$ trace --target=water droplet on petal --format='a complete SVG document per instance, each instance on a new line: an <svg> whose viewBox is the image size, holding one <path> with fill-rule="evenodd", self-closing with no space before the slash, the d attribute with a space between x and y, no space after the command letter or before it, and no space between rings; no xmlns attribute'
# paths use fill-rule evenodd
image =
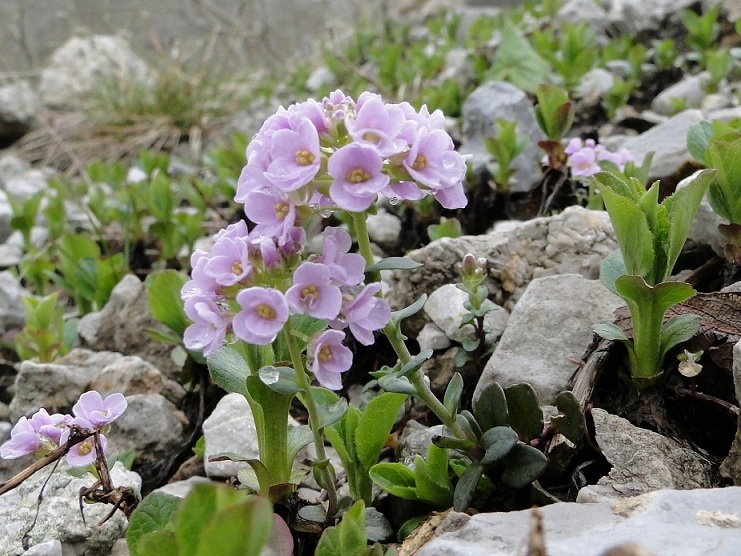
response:
<svg viewBox="0 0 741 556"><path fill-rule="evenodd" d="M323 209L320 213L323 218L329 218L333 213L333 211L328 209L324 210Z"/></svg>
<svg viewBox="0 0 741 556"><path fill-rule="evenodd" d="M393 197L389 198L389 203L392 205L397 205L399 202L399 198L397 197Z"/></svg>

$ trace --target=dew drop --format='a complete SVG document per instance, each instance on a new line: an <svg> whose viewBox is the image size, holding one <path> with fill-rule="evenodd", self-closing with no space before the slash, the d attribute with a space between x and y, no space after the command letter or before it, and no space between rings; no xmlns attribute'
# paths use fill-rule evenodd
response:
<svg viewBox="0 0 741 556"><path fill-rule="evenodd" d="M333 213L333 211L328 209L324 210L323 209L320 213L323 218L329 218Z"/></svg>
<svg viewBox="0 0 741 556"><path fill-rule="evenodd" d="M274 384L278 382L280 378L280 373L279 369L273 366L266 366L261 368L259 372L259 376L262 382L267 385Z"/></svg>
<svg viewBox="0 0 741 556"><path fill-rule="evenodd" d="M398 205L399 203L399 198L395 197L391 197L390 199L389 197L389 203L392 205Z"/></svg>

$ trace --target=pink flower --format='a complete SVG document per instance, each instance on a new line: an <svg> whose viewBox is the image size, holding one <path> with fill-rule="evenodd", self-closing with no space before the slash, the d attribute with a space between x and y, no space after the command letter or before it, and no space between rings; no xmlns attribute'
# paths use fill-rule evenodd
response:
<svg viewBox="0 0 741 556"><path fill-rule="evenodd" d="M331 279L341 285L353 286L362 282L364 278L365 260L361 255L349 252L352 245L352 240L348 232L338 227L326 227L323 232L322 256L315 260L324 264L329 269Z"/></svg>
<svg viewBox="0 0 741 556"><path fill-rule="evenodd" d="M11 431L11 439L7 441L0 446L0 456L4 459L15 459L35 452L42 447L41 437L32 424L24 415L16 424Z"/></svg>
<svg viewBox="0 0 741 556"><path fill-rule="evenodd" d="M226 315L213 300L202 296L195 296L186 299L184 306L185 313L194 322L185 330L184 337L185 348L193 350L202 350L205 357L212 355L217 349L223 345L228 323Z"/></svg>
<svg viewBox="0 0 741 556"><path fill-rule="evenodd" d="M307 118L302 118L293 129L280 129L273 134L270 155L271 161L264 176L279 190L287 192L294 191L310 182L316 175L320 168L321 156L318 132L312 121Z"/></svg>
<svg viewBox="0 0 741 556"><path fill-rule="evenodd" d="M389 321L391 317L390 307L386 301L374 295L381 290L381 283L375 282L358 289L344 296L340 319L332 323L335 328L342 327L346 324L355 338L365 346L374 344L373 331L383 328Z"/></svg>
<svg viewBox="0 0 741 556"><path fill-rule="evenodd" d="M293 277L293 284L286 292L285 296L290 309L299 314L305 313L316 318L332 320L336 318L342 305L342 295L338 286L330 284L330 269L322 264L310 262L303 262L295 271Z"/></svg>
<svg viewBox="0 0 741 556"><path fill-rule="evenodd" d="M92 428L99 430L108 425L123 414L127 407L127 402L124 396L119 393L115 393L111 394L104 399L97 391L89 391L82 394L77 402L72 409L74 416L78 419L84 419L88 424L85 428Z"/></svg>
<svg viewBox="0 0 741 556"><path fill-rule="evenodd" d="M569 158L569 164L571 167L571 173L573 177L588 177L593 175L601 170L596 160L596 154L593 148L584 148L572 154Z"/></svg>
<svg viewBox="0 0 741 556"><path fill-rule="evenodd" d="M352 351L341 343L345 336L341 331L329 329L323 332L310 344L309 353L312 360L311 370L321 385L331 390L338 390L342 389L341 373L348 371L352 363Z"/></svg>
<svg viewBox="0 0 741 556"><path fill-rule="evenodd" d="M365 92L358 99L356 116L352 118L346 118L346 124L349 134L356 142L371 146L382 156L392 156L401 152L406 148L407 142L399 136L406 121L403 110L397 105L385 104L379 95Z"/></svg>
<svg viewBox="0 0 741 556"><path fill-rule="evenodd" d="M91 464L96 460L97 452L95 445L95 436L91 435L83 441L70 447L65 458L68 464L74 467L83 467ZM70 424L79 426L80 428L88 430L95 429L92 423L83 418L78 417L72 420ZM107 447L107 441L104 435L99 434L101 447L105 455ZM67 442L71 435L71 429L66 429L63 433L61 439L62 443Z"/></svg>
<svg viewBox="0 0 741 556"><path fill-rule="evenodd" d="M375 149L365 144L357 143L352 143L337 150L330 158L328 164L328 173L335 179L329 190L330 197L340 208L353 212L361 212L367 209L376 199L378 193L389 183L389 177L382 172L383 166L383 160Z"/></svg>
<svg viewBox="0 0 741 556"><path fill-rule="evenodd" d="M289 312L287 303L282 293L274 289L258 287L249 287L237 293L236 299L242 310L234 316L232 325L235 334L244 341L256 345L265 345L271 343L276 337L288 319Z"/></svg>
<svg viewBox="0 0 741 556"><path fill-rule="evenodd" d="M237 283L249 277L252 271L248 258L248 248L245 238L224 236L216 239L208 261L203 268L203 272L218 284L224 286L229 286Z"/></svg>

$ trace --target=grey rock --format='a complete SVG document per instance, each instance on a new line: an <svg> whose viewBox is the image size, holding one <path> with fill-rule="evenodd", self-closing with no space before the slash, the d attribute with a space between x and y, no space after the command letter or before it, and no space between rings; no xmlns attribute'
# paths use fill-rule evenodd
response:
<svg viewBox="0 0 741 556"><path fill-rule="evenodd" d="M398 244L402 230L401 220L395 215L381 209L378 213L367 217L367 224L369 239L383 249L392 249Z"/></svg>
<svg viewBox="0 0 741 556"><path fill-rule="evenodd" d="M562 274L578 274L591 279L598 279L600 262L617 247L607 213L573 206L552 217L532 219L507 232L495 232L484 235L439 239L420 249L409 252L406 256L425 265L413 271L395 272L390 277L388 299L393 309L405 307L417 300L423 293L428 294L444 284L453 283L459 280L455 266L467 252L487 259L489 272L486 282L492 300L510 311L533 278ZM417 313L403 322L406 331L416 335L427 321L424 313Z"/></svg>
<svg viewBox="0 0 741 556"><path fill-rule="evenodd" d="M40 105L39 100L28 81L22 80L15 83L0 87L0 136L7 142L13 141L28 133L35 121L35 116L39 113Z"/></svg>
<svg viewBox="0 0 741 556"><path fill-rule="evenodd" d="M704 83L708 80L710 76L708 72L702 72L698 74L686 76L680 81L672 85L657 95L651 103L651 108L656 112L663 115L671 115L674 111L673 106L676 101L684 101L686 108L699 108L706 95L704 88Z"/></svg>
<svg viewBox="0 0 741 556"><path fill-rule="evenodd" d="M557 395L566 388L568 382L575 370L575 365L569 359L579 359L592 340L591 326L596 323L612 321L614 309L624 304L622 300L605 288L600 281L587 279L580 275L551 276L533 280L513 310L506 328L494 353L487 363L474 393L474 400L478 399L482 390L495 381L505 387L524 382L530 383L537 393L542 404L553 404Z"/></svg>
<svg viewBox="0 0 741 556"><path fill-rule="evenodd" d="M31 546L58 541L62 544L62 555L91 556L108 554L115 541L124 536L128 522L122 512L116 512L101 527L97 523L108 514L113 507L103 504L84 505L85 524L80 515L79 493L81 487L90 487L96 480L90 473L76 478L66 472L69 466L62 462L45 487L43 499L40 504L36 524L29 534ZM50 474L45 470L32 476L15 489L0 497L0 521L4 526L0 531L0 554L20 556L23 552L21 541L24 533L29 530L36 514L39 492ZM110 470L113 483L115 487L129 487L139 491L141 487L141 481L136 473L127 470L118 461ZM37 552L44 555L49 552Z"/></svg>
<svg viewBox="0 0 741 556"><path fill-rule="evenodd" d="M29 199L40 191L44 191L48 189L48 174L41 170L35 169L31 169L19 174L5 179L5 191L11 196L17 199L24 200Z"/></svg>
<svg viewBox="0 0 741 556"><path fill-rule="evenodd" d="M705 119L701 110L691 109L682 112L638 136L629 138L622 145L632 153L637 165L641 164L649 152L655 152L650 169L650 177L655 178L667 177L674 174L685 164L693 160L686 147L686 138L689 128Z"/></svg>
<svg viewBox="0 0 741 556"><path fill-rule="evenodd" d="M710 94L707 94L700 104L700 108L705 114L709 114L719 110L730 108L732 105L732 100L727 94L719 93L714 93Z"/></svg>
<svg viewBox="0 0 741 556"><path fill-rule="evenodd" d="M611 0L608 12L608 17L612 27L622 33L634 35L643 31L659 29L665 25L668 17L693 4L694 0Z"/></svg>
<svg viewBox="0 0 741 556"><path fill-rule="evenodd" d="M613 86L615 81L613 74L609 71L602 68L593 68L586 73L582 78L576 90L576 94L577 98L581 98L594 99L598 102ZM590 2L590 0L581 0L583 1Z"/></svg>
<svg viewBox="0 0 741 556"><path fill-rule="evenodd" d="M198 476L194 476L188 479L166 484L152 492L160 492L181 498L185 498L190 492L194 486L198 484L212 482L206 477Z"/></svg>
<svg viewBox="0 0 741 556"><path fill-rule="evenodd" d="M736 118L741 118L741 106L736 106L715 110L713 110L706 113L706 119L710 120L714 120L729 121Z"/></svg>
<svg viewBox="0 0 741 556"><path fill-rule="evenodd" d="M104 397L116 391L127 396L137 394L161 394L171 402L178 403L185 394L184 388L175 381L164 377L160 371L150 363L137 356L123 356L110 363L101 370L100 374L93 379L88 386L89 389L98 391Z"/></svg>
<svg viewBox="0 0 741 556"><path fill-rule="evenodd" d="M188 441L183 431L188 422L184 414L160 394L136 394L125 397L129 405L122 416L118 418L113 426L115 434L111 439L112 449L118 451L135 450L135 457L133 469L139 473L147 490L157 485L161 478L163 461L166 465Z"/></svg>
<svg viewBox="0 0 741 556"><path fill-rule="evenodd" d="M495 122L499 118L517 121L517 135L528 140L528 147L512 161L512 167L516 170L509 189L514 192L527 192L540 179L541 173L539 161L543 156L536 143L545 138L536 121L532 103L523 91L506 82L488 82L478 87L465 101L462 108L462 130L466 140L460 149L460 153L473 155L471 164L475 172L481 172L492 159L485 147L484 142L487 137L496 137Z"/></svg>
<svg viewBox="0 0 741 556"><path fill-rule="evenodd" d="M722 477L729 479L735 485L741 485L741 417L739 417L737 432L729 450L728 454L722 463L719 471ZM732 369L734 382L735 394L737 400L741 400L741 340L733 346L733 364Z"/></svg>
<svg viewBox="0 0 741 556"><path fill-rule="evenodd" d="M51 413L55 412L68 413L81 394L86 391L88 385L97 376L101 369L122 356L120 354L107 352L94 353L87 350L76 349L52 363L39 363L28 360L20 364L15 382L16 393L9 406L11 419L14 423L22 416L29 416L44 407Z"/></svg>
<svg viewBox="0 0 741 556"><path fill-rule="evenodd" d="M408 467L414 467L414 460L417 455L426 457L428 448L432 442L433 437L443 434L444 425L438 425L430 427L425 427L414 421L409 421L404 429L400 440L399 447L398 461Z"/></svg>
<svg viewBox="0 0 741 556"><path fill-rule="evenodd" d="M146 331L151 330L164 332L168 330L152 316L149 307L145 286L136 276L128 274L113 288L109 300L101 311L89 314L83 317L78 324L78 334L81 340L81 345L96 351L115 351L132 355L137 355L150 362L168 378L177 379L181 369L172 358L173 347L153 339Z"/></svg>
<svg viewBox="0 0 741 556"><path fill-rule="evenodd" d="M706 489L682 491L663 490L623 500L613 505L606 503L589 504L559 503L539 508L538 512L542 517L546 549L549 556L602 556L622 554L665 556L732 556L737 554L741 536L741 488L734 487L722 489ZM519 553L527 544L533 522L532 510L478 514L470 517L465 514L450 513L437 529L437 535L417 552L416 556L508 556ZM607 552L617 547L634 546L631 552Z"/></svg>
<svg viewBox="0 0 741 556"><path fill-rule="evenodd" d="M560 22L577 23L582 22L586 23L592 28L600 31L604 31L608 25L607 13L603 4L594 0L568 0L563 3L558 12L556 19Z"/></svg>
<svg viewBox="0 0 741 556"><path fill-rule="evenodd" d="M9 271L0 271L0 336L11 329L18 328L22 328L25 324L25 311L20 297L30 295L21 285L18 279Z"/></svg>
<svg viewBox="0 0 741 556"><path fill-rule="evenodd" d="M467 339L474 339L474 327L470 324L461 328L460 325L464 315L469 311L464 308L464 304L468 299L468 295L453 284L445 284L430 294L424 307L424 311L430 318L451 340L460 343ZM487 304L492 310L484 316L484 325L486 333L486 344L493 345L501 336L506 327L509 314L507 310L487 300Z"/></svg>
<svg viewBox="0 0 741 556"><path fill-rule="evenodd" d="M436 350L441 350L449 347L453 344L450 339L441 328L432 322L430 322L424 326L417 337L417 341L421 351L429 349Z"/></svg>
<svg viewBox="0 0 741 556"><path fill-rule="evenodd" d="M314 93L326 87L330 87L336 82L336 78L333 72L327 66L321 66L314 69L306 80L306 88L309 92Z"/></svg>
<svg viewBox="0 0 741 556"><path fill-rule="evenodd" d="M736 0L701 0L702 12L704 13L713 6L719 5L721 9L721 14L725 14L725 15L729 22L734 22L740 18L741 18L741 3Z"/></svg>
<svg viewBox="0 0 741 556"><path fill-rule="evenodd" d="M10 222L13 216L13 210L7 194L4 190L0 189L0 244L7 240L11 233Z"/></svg>
<svg viewBox="0 0 741 556"><path fill-rule="evenodd" d="M31 547L22 554L25 556L63 556L62 547L62 543L58 540L53 540L38 544Z"/></svg>
<svg viewBox="0 0 741 556"><path fill-rule="evenodd" d="M595 428L595 439L612 468L608 475L599 479L597 484L584 487L578 492L577 502L592 502L613 501L665 488L684 490L710 487L712 483L711 470L712 464L697 453L674 440L649 430L636 427L626 420L598 408L591 410Z"/></svg>
<svg viewBox="0 0 741 556"><path fill-rule="evenodd" d="M480 369L480 365L472 360L467 361L461 366L456 365L456 358L463 347L452 347L441 353L434 354L431 358L425 361L421 367L422 371L428 380L432 391L436 396L442 398L455 373L459 373L463 379L464 383L469 391L475 385L479 378Z"/></svg>
<svg viewBox="0 0 741 556"><path fill-rule="evenodd" d="M204 462L206 473L209 478L224 478L235 477L241 469L246 468L248 464L228 461L210 462L209 457L222 452L229 452L236 453L249 459L259 458L259 448L257 442L257 433L251 409L246 399L240 393L229 393L220 400L210 416L204 421L202 427L205 444L204 453Z"/></svg>
<svg viewBox="0 0 741 556"><path fill-rule="evenodd" d="M39 93L44 104L53 107L80 105L92 93L104 83L113 84L147 83L149 70L146 63L133 52L127 40L122 37L96 35L88 38L73 37L53 53L48 65L42 70L39 85Z"/></svg>
<svg viewBox="0 0 741 556"><path fill-rule="evenodd" d="M474 78L474 73L470 58L470 53L468 49L464 48L451 48L445 55L445 62L442 70L435 80L440 84L447 80L453 80L465 87Z"/></svg>

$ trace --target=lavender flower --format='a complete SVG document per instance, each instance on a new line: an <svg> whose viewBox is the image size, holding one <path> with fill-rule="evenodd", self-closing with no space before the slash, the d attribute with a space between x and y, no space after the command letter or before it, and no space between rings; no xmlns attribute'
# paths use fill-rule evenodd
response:
<svg viewBox="0 0 741 556"><path fill-rule="evenodd" d="M4 459L15 459L28 454L34 453L42 447L41 435L35 429L32 423L24 416L16 424L11 431L11 439L7 441L0 446L0 456Z"/></svg>
<svg viewBox="0 0 741 556"><path fill-rule="evenodd" d="M311 370L321 385L331 390L338 390L342 389L341 373L348 371L352 363L352 351L342 344L344 333L331 329L323 332L310 344L309 353L312 360Z"/></svg>
<svg viewBox="0 0 741 556"><path fill-rule="evenodd" d="M245 238L224 236L216 239L211 252L210 257L203 268L203 272L218 284L224 286L230 286L248 278L252 271L248 258L248 248Z"/></svg>
<svg viewBox="0 0 741 556"><path fill-rule="evenodd" d="M365 346L374 344L373 331L383 328L389 321L391 317L390 307L386 301L374 295L381 290L381 283L374 282L362 288L356 287L355 291L344 296L341 318L332 324L342 326L346 324L355 338Z"/></svg>
<svg viewBox="0 0 741 556"><path fill-rule="evenodd" d="M595 151L592 149L584 148L572 154L569 158L569 164L571 167L571 173L573 177L588 177L593 175L601 170L597 163Z"/></svg>
<svg viewBox="0 0 741 556"><path fill-rule="evenodd" d="M353 139L360 144L370 145L382 156L386 157L398 154L406 148L407 143L403 138L399 137L406 120L403 110L398 105L384 104L380 96L372 93L364 92L358 99L356 117L347 117L345 121L348 132Z"/></svg>
<svg viewBox="0 0 741 556"><path fill-rule="evenodd" d="M328 164L328 173L335 179L329 190L330 197L340 208L352 212L361 212L367 209L376 199L378 194L389 182L389 176L383 173L383 160L375 149L365 144L357 143L352 143L337 150L330 158Z"/></svg>
<svg viewBox="0 0 741 556"><path fill-rule="evenodd" d="M236 299L242 310L234 316L232 324L234 332L239 338L246 342L257 345L265 345L271 343L276 337L288 319L288 305L282 293L277 290L259 287L251 287L243 290L237 294Z"/></svg>
<svg viewBox="0 0 741 556"><path fill-rule="evenodd" d="M364 278L365 260L361 255L349 252L352 245L352 240L348 232L338 227L326 227L323 232L323 238L322 255L317 260L325 265L330 271L330 276L332 280L341 285L354 286L361 283Z"/></svg>
<svg viewBox="0 0 741 556"><path fill-rule="evenodd" d="M97 453L94 436L90 436L81 442L71 447L67 453L65 458L68 464L74 467L83 467L91 464L96 460ZM92 423L83 418L77 417L70 422L70 425L76 425L83 429L91 430L96 428ZM68 441L71 435L71 429L67 428L63 433L61 437L61 442L64 443ZM101 447L105 455L107 447L107 440L104 435L99 434Z"/></svg>
<svg viewBox="0 0 741 556"><path fill-rule="evenodd" d="M301 118L296 124L294 129L279 129L273 134L270 155L271 160L265 173L265 177L278 189L285 192L295 191L309 182L315 177L320 168L321 156L318 132L312 121L307 118Z"/></svg>
<svg viewBox="0 0 741 556"><path fill-rule="evenodd" d="M330 283L330 269L323 264L306 261L295 270L293 277L293 284L286 292L285 297L290 309L299 314L305 313L316 318L331 320L336 318L342 306L342 295L339 287Z"/></svg>
<svg viewBox="0 0 741 556"><path fill-rule="evenodd" d="M228 322L226 315L213 300L203 296L187 298L184 305L185 314L194 322L184 332L184 344L187 349L203 351L204 356L208 357L223 345L227 330Z"/></svg>
<svg viewBox="0 0 741 556"><path fill-rule="evenodd" d="M596 144L593 139L588 139L583 141L579 138L572 138L568 144L564 151L568 156L568 164L571 168L571 176L577 178L587 178L602 170L599 162L604 161L609 162L616 165L622 173L627 163L633 160L631 153L625 148L620 149L617 153L610 152L604 145Z"/></svg>
<svg viewBox="0 0 741 556"><path fill-rule="evenodd" d="M124 413L127 407L127 402L124 396L119 393L113 393L103 399L99 392L93 390L83 393L76 404L71 408L76 419L83 419L89 424L89 428L100 430L110 424Z"/></svg>

